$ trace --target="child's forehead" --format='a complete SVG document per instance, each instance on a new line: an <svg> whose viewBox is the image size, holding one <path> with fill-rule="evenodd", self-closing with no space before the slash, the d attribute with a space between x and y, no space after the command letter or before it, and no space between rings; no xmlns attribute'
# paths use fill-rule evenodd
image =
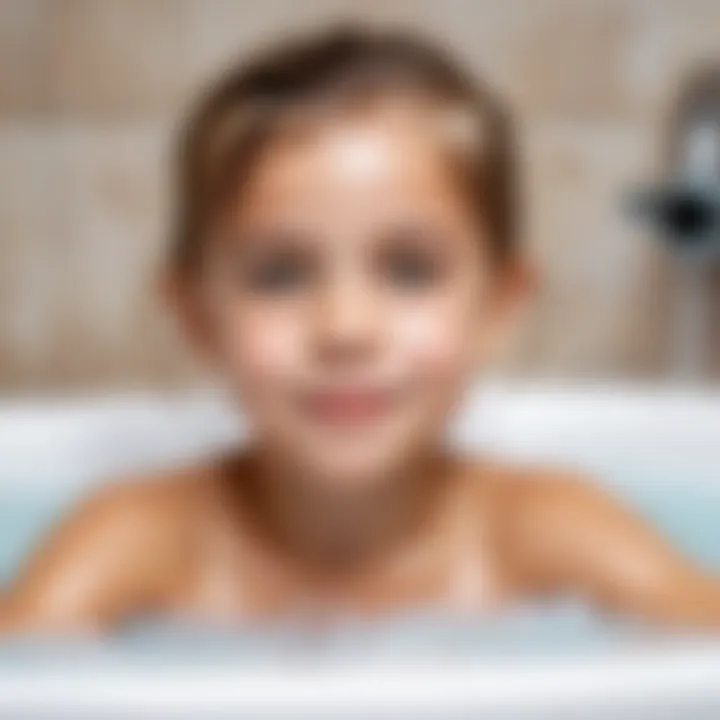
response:
<svg viewBox="0 0 720 720"><path fill-rule="evenodd" d="M346 191L388 193L398 197L427 193L438 195L440 185L454 184L445 133L454 133L458 136L465 131L459 115L431 115L423 107L395 106L377 108L372 112L324 118L322 122L287 133L279 133L268 145L242 189L243 193L252 197L255 203L287 201L320 192L332 196ZM439 121L446 124L438 129Z"/></svg>
<svg viewBox="0 0 720 720"><path fill-rule="evenodd" d="M470 107L415 95L402 94L395 96L382 96L358 105L310 104L287 109L276 124L275 143L277 147L303 146L307 149L314 147L366 142L371 139L378 145L383 143L387 146L412 146L413 150L434 154L452 144L464 144L467 150L482 139L481 123Z"/></svg>

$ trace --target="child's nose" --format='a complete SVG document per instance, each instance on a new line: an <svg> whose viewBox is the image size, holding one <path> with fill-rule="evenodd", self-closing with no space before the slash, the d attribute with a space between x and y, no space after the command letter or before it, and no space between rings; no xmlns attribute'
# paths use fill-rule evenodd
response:
<svg viewBox="0 0 720 720"><path fill-rule="evenodd" d="M379 339L381 322L379 305L373 293L361 283L344 282L326 290L318 308L316 326L319 347L324 353L336 357L360 356L370 352L376 347Z"/></svg>

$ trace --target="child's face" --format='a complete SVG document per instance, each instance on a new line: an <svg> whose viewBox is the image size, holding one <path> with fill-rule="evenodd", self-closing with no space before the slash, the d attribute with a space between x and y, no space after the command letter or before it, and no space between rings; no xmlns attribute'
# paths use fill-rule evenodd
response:
<svg viewBox="0 0 720 720"><path fill-rule="evenodd" d="M455 184L445 153L419 118L387 114L338 122L307 137L275 143L257 167L234 210L223 237L211 244L202 286L203 334L215 361L242 396L244 407L261 441L286 462L336 486L371 485L436 443L450 410L493 343L503 316L497 279L488 263L481 230Z"/></svg>

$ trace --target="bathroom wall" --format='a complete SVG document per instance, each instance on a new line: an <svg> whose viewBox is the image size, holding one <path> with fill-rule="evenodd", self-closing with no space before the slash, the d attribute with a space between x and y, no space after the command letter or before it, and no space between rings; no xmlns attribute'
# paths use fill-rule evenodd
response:
<svg viewBox="0 0 720 720"><path fill-rule="evenodd" d="M345 17L412 25L445 42L509 96L520 114L527 203L526 232L541 278L535 307L501 372L523 377L672 379L671 321L677 286L676 270L651 238L622 215L624 192L656 172L665 112L679 78L697 62L720 52L720 2L712 0L261 0L0 0L0 394L187 384L200 376L163 308L156 279L167 227L167 162L172 129L182 109L205 80L230 59L294 29ZM720 352L716 352L701 375L707 380L720 376Z"/></svg>

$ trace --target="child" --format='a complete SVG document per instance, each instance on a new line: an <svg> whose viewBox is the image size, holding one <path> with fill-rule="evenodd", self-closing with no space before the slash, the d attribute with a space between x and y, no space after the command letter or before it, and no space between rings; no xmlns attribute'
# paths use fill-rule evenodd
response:
<svg viewBox="0 0 720 720"><path fill-rule="evenodd" d="M231 73L206 96L189 123L182 146L177 229L171 256L171 298L194 344L240 398L254 428L245 450L166 476L113 485L90 498L31 561L3 602L1 625L8 631L108 630L135 616L180 614L205 621L247 622L302 612L383 614L419 606L478 613L548 593L577 592L602 608L678 625L720 627L720 583L687 563L647 527L590 484L557 472L504 467L451 454L442 443L447 418L474 374L497 354L529 292L519 241L513 129L505 107L434 49L401 33L337 30L283 47Z"/></svg>

